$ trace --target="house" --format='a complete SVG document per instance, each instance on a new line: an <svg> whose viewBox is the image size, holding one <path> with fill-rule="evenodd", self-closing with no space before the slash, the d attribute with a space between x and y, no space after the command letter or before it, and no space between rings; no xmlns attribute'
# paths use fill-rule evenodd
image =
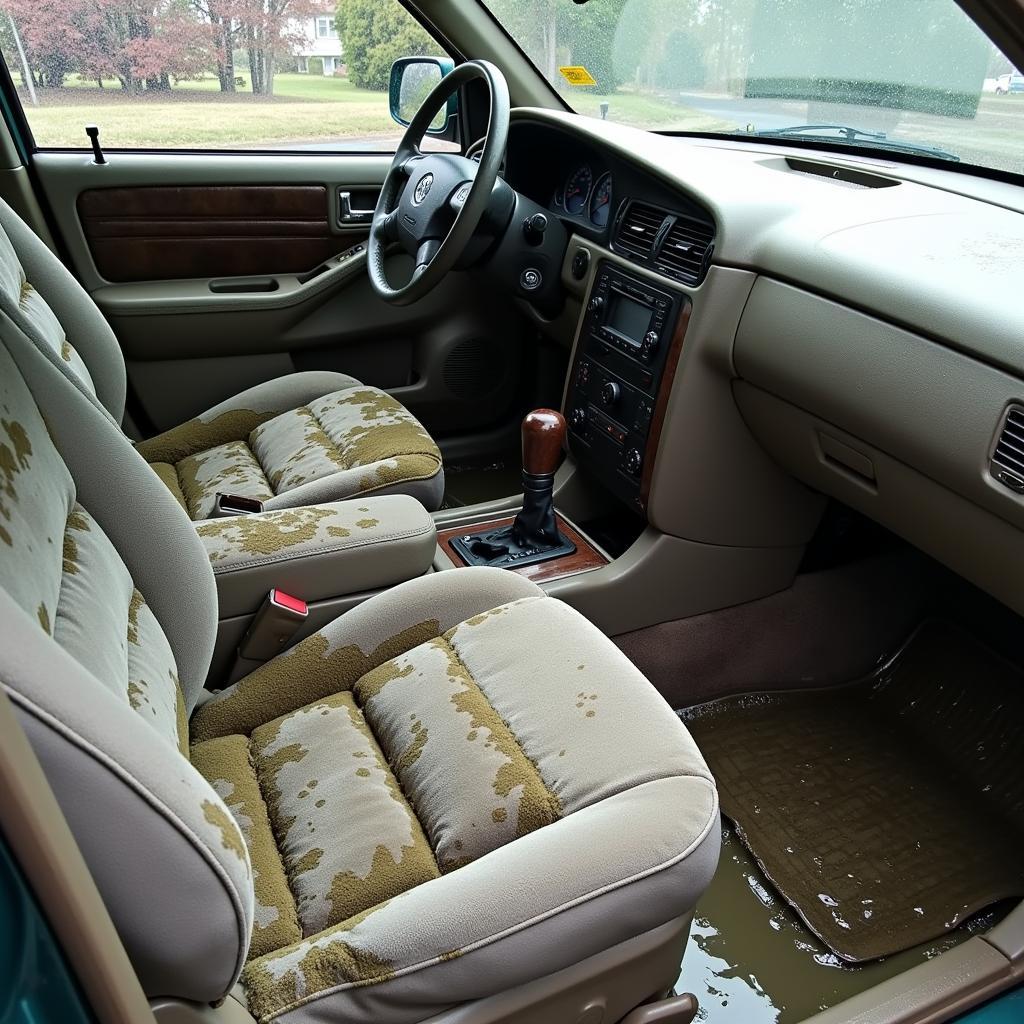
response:
<svg viewBox="0 0 1024 1024"><path fill-rule="evenodd" d="M342 45L338 35L333 13L323 13L295 22L293 34L297 41L294 53L297 63L297 70L301 73L309 73L311 66L310 61L322 62L321 73L325 76L331 76L342 69ZM314 70L320 70L316 62L312 66Z"/></svg>

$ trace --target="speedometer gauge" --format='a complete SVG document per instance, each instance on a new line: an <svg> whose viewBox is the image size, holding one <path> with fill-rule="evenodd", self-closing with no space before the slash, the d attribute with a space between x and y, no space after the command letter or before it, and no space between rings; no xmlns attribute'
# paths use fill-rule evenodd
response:
<svg viewBox="0 0 1024 1024"><path fill-rule="evenodd" d="M582 165L572 172L566 182L564 192L564 199L565 209L571 214L580 214L586 209L587 202L593 182L593 173L590 167L586 165Z"/></svg>
<svg viewBox="0 0 1024 1024"><path fill-rule="evenodd" d="M598 180L593 192L589 206L590 221L597 227L605 227L608 223L611 204L612 190L612 178L610 173L605 173Z"/></svg>

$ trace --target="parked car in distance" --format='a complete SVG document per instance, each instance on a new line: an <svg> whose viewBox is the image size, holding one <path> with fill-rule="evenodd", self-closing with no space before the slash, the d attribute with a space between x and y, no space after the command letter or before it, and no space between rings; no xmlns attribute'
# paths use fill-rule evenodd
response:
<svg viewBox="0 0 1024 1024"><path fill-rule="evenodd" d="M1001 76L997 79L995 91L996 95L1005 95L1011 93L1024 93L1024 75L1017 73L1009 73Z"/></svg>

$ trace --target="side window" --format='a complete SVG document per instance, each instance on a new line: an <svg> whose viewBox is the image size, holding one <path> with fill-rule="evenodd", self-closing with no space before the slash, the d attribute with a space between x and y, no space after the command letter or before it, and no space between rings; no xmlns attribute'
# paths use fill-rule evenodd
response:
<svg viewBox="0 0 1024 1024"><path fill-rule="evenodd" d="M419 55L445 56L440 46L397 0L277 0L272 4L242 0L162 0L156 4L129 0L64 0L60 3L41 3L37 0L4 0L0 14L0 47L38 148L88 147L84 125L96 123L104 149L317 150L387 151L395 148L402 129L390 119L387 88L391 64L400 57Z"/></svg>

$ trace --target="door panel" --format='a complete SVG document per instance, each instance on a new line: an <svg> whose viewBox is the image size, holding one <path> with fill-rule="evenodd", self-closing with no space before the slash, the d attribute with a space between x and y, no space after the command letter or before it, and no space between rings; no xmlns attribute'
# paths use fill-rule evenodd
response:
<svg viewBox="0 0 1024 1024"><path fill-rule="evenodd" d="M518 401L525 339L533 337L509 300L463 274L452 274L423 301L402 308L383 303L370 288L365 270L365 249L351 251L366 235L365 211L379 190L391 160L382 154L247 154L107 153L108 164L95 165L82 154L49 151L36 154L36 169L74 269L112 325L125 353L134 401L133 414L144 430L164 430L253 384L299 369L337 369L393 392L439 436L482 432L503 420ZM388 263L389 275L397 284L411 271L411 261L401 255Z"/></svg>
<svg viewBox="0 0 1024 1024"><path fill-rule="evenodd" d="M331 235L327 187L321 185L270 186L206 186L91 189L80 194L77 205L82 228L98 273L111 282L212 277L305 273L338 252L337 238Z"/></svg>

